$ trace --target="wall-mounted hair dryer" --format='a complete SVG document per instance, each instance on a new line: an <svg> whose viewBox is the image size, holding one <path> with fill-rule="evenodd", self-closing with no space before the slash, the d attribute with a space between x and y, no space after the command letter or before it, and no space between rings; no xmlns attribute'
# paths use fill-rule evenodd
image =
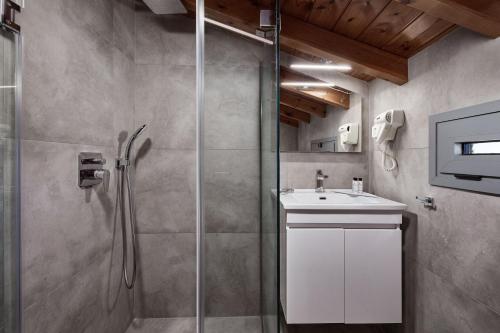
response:
<svg viewBox="0 0 500 333"><path fill-rule="evenodd" d="M385 171L389 172L395 170L398 166L396 158L392 155L387 152L387 142L394 140L397 132L397 129L403 126L405 120L404 111L400 110L389 110L380 114L375 117L374 124L372 128L372 136L376 141L378 143L385 143L383 153L383 166ZM388 157L391 163L390 166L386 166Z"/></svg>
<svg viewBox="0 0 500 333"><path fill-rule="evenodd" d="M358 123L348 123L343 125L338 128L338 131L340 135L340 143L344 145L354 145L358 144L359 128L357 127L359 127Z"/></svg>
<svg viewBox="0 0 500 333"><path fill-rule="evenodd" d="M389 110L380 114L375 117L374 124L372 128L372 138L375 138L376 142L381 143L385 141L390 141L394 140L397 130L399 127L403 126L404 122L404 111L400 110Z"/></svg>

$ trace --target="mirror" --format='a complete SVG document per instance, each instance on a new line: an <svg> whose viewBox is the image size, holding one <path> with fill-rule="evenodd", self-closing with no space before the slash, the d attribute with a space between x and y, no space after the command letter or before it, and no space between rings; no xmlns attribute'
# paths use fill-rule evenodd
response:
<svg viewBox="0 0 500 333"><path fill-rule="evenodd" d="M360 95L355 93L350 93L350 104L348 109L331 106L326 106L326 113L321 115L312 114L308 117L300 117L301 114L294 114L287 105L283 104L284 97L280 106L281 121L280 134L280 148L282 152L312 152L335 153L347 153L345 152L357 153L362 152L362 99Z"/></svg>

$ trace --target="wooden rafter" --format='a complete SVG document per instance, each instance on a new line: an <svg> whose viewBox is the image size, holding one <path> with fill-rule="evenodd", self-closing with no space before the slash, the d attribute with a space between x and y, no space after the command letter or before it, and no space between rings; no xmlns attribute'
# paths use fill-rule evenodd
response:
<svg viewBox="0 0 500 333"><path fill-rule="evenodd" d="M291 48L298 49L305 53L321 58L340 63L346 63L351 65L355 71L360 71L369 75L388 80L398 84L405 84L408 80L408 62L406 58L391 53L359 41L351 39L331 31L326 30L288 15L282 15L282 28L280 37L281 45Z"/></svg>
<svg viewBox="0 0 500 333"><path fill-rule="evenodd" d="M280 93L280 103L293 108L322 118L326 118L326 104L317 102L313 100L308 99L294 93L289 92L281 88Z"/></svg>
<svg viewBox="0 0 500 333"><path fill-rule="evenodd" d="M311 118L311 114L296 109L284 104L280 104L280 114L284 115L284 116L298 120L306 123L310 123Z"/></svg>
<svg viewBox="0 0 500 333"><path fill-rule="evenodd" d="M459 25L482 34L489 37L496 38L500 36L500 2L497 0L396 0L401 3L424 12L430 15Z"/></svg>
<svg viewBox="0 0 500 333"><path fill-rule="evenodd" d="M283 89L288 90L295 93L318 101L332 106L341 107L348 110L350 106L350 95L342 91L329 88L317 88L309 90L303 90L296 87L282 86ZM292 81L311 82L324 82L300 73L295 72L281 66L280 71L281 83Z"/></svg>
<svg viewBox="0 0 500 333"><path fill-rule="evenodd" d="M280 114L280 122L295 127L299 127L299 121L295 119L291 118L288 117Z"/></svg>

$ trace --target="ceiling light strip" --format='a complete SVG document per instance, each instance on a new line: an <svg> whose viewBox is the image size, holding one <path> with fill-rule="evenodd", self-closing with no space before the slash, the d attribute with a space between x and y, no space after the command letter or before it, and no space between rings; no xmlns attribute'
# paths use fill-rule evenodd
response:
<svg viewBox="0 0 500 333"><path fill-rule="evenodd" d="M282 86L301 87L334 87L335 85L334 83L328 82L317 82L297 81L290 81L288 82L282 82L281 84Z"/></svg>
<svg viewBox="0 0 500 333"><path fill-rule="evenodd" d="M289 66L293 69L297 69L316 70L329 70L344 71L348 71L353 70L351 66L347 64L293 64Z"/></svg>

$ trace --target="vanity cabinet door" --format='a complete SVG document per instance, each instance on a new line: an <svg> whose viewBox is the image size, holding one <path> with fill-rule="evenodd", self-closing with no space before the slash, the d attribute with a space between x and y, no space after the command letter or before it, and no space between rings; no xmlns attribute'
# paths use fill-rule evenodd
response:
<svg viewBox="0 0 500 333"><path fill-rule="evenodd" d="M332 228L288 228L286 235L286 274L287 278L286 285L286 319L289 324L306 323L344 323L344 230Z"/></svg>
<svg viewBox="0 0 500 333"><path fill-rule="evenodd" d="M402 317L402 250L401 229L373 229L369 230L359 229L345 230L345 323L401 323Z"/></svg>

